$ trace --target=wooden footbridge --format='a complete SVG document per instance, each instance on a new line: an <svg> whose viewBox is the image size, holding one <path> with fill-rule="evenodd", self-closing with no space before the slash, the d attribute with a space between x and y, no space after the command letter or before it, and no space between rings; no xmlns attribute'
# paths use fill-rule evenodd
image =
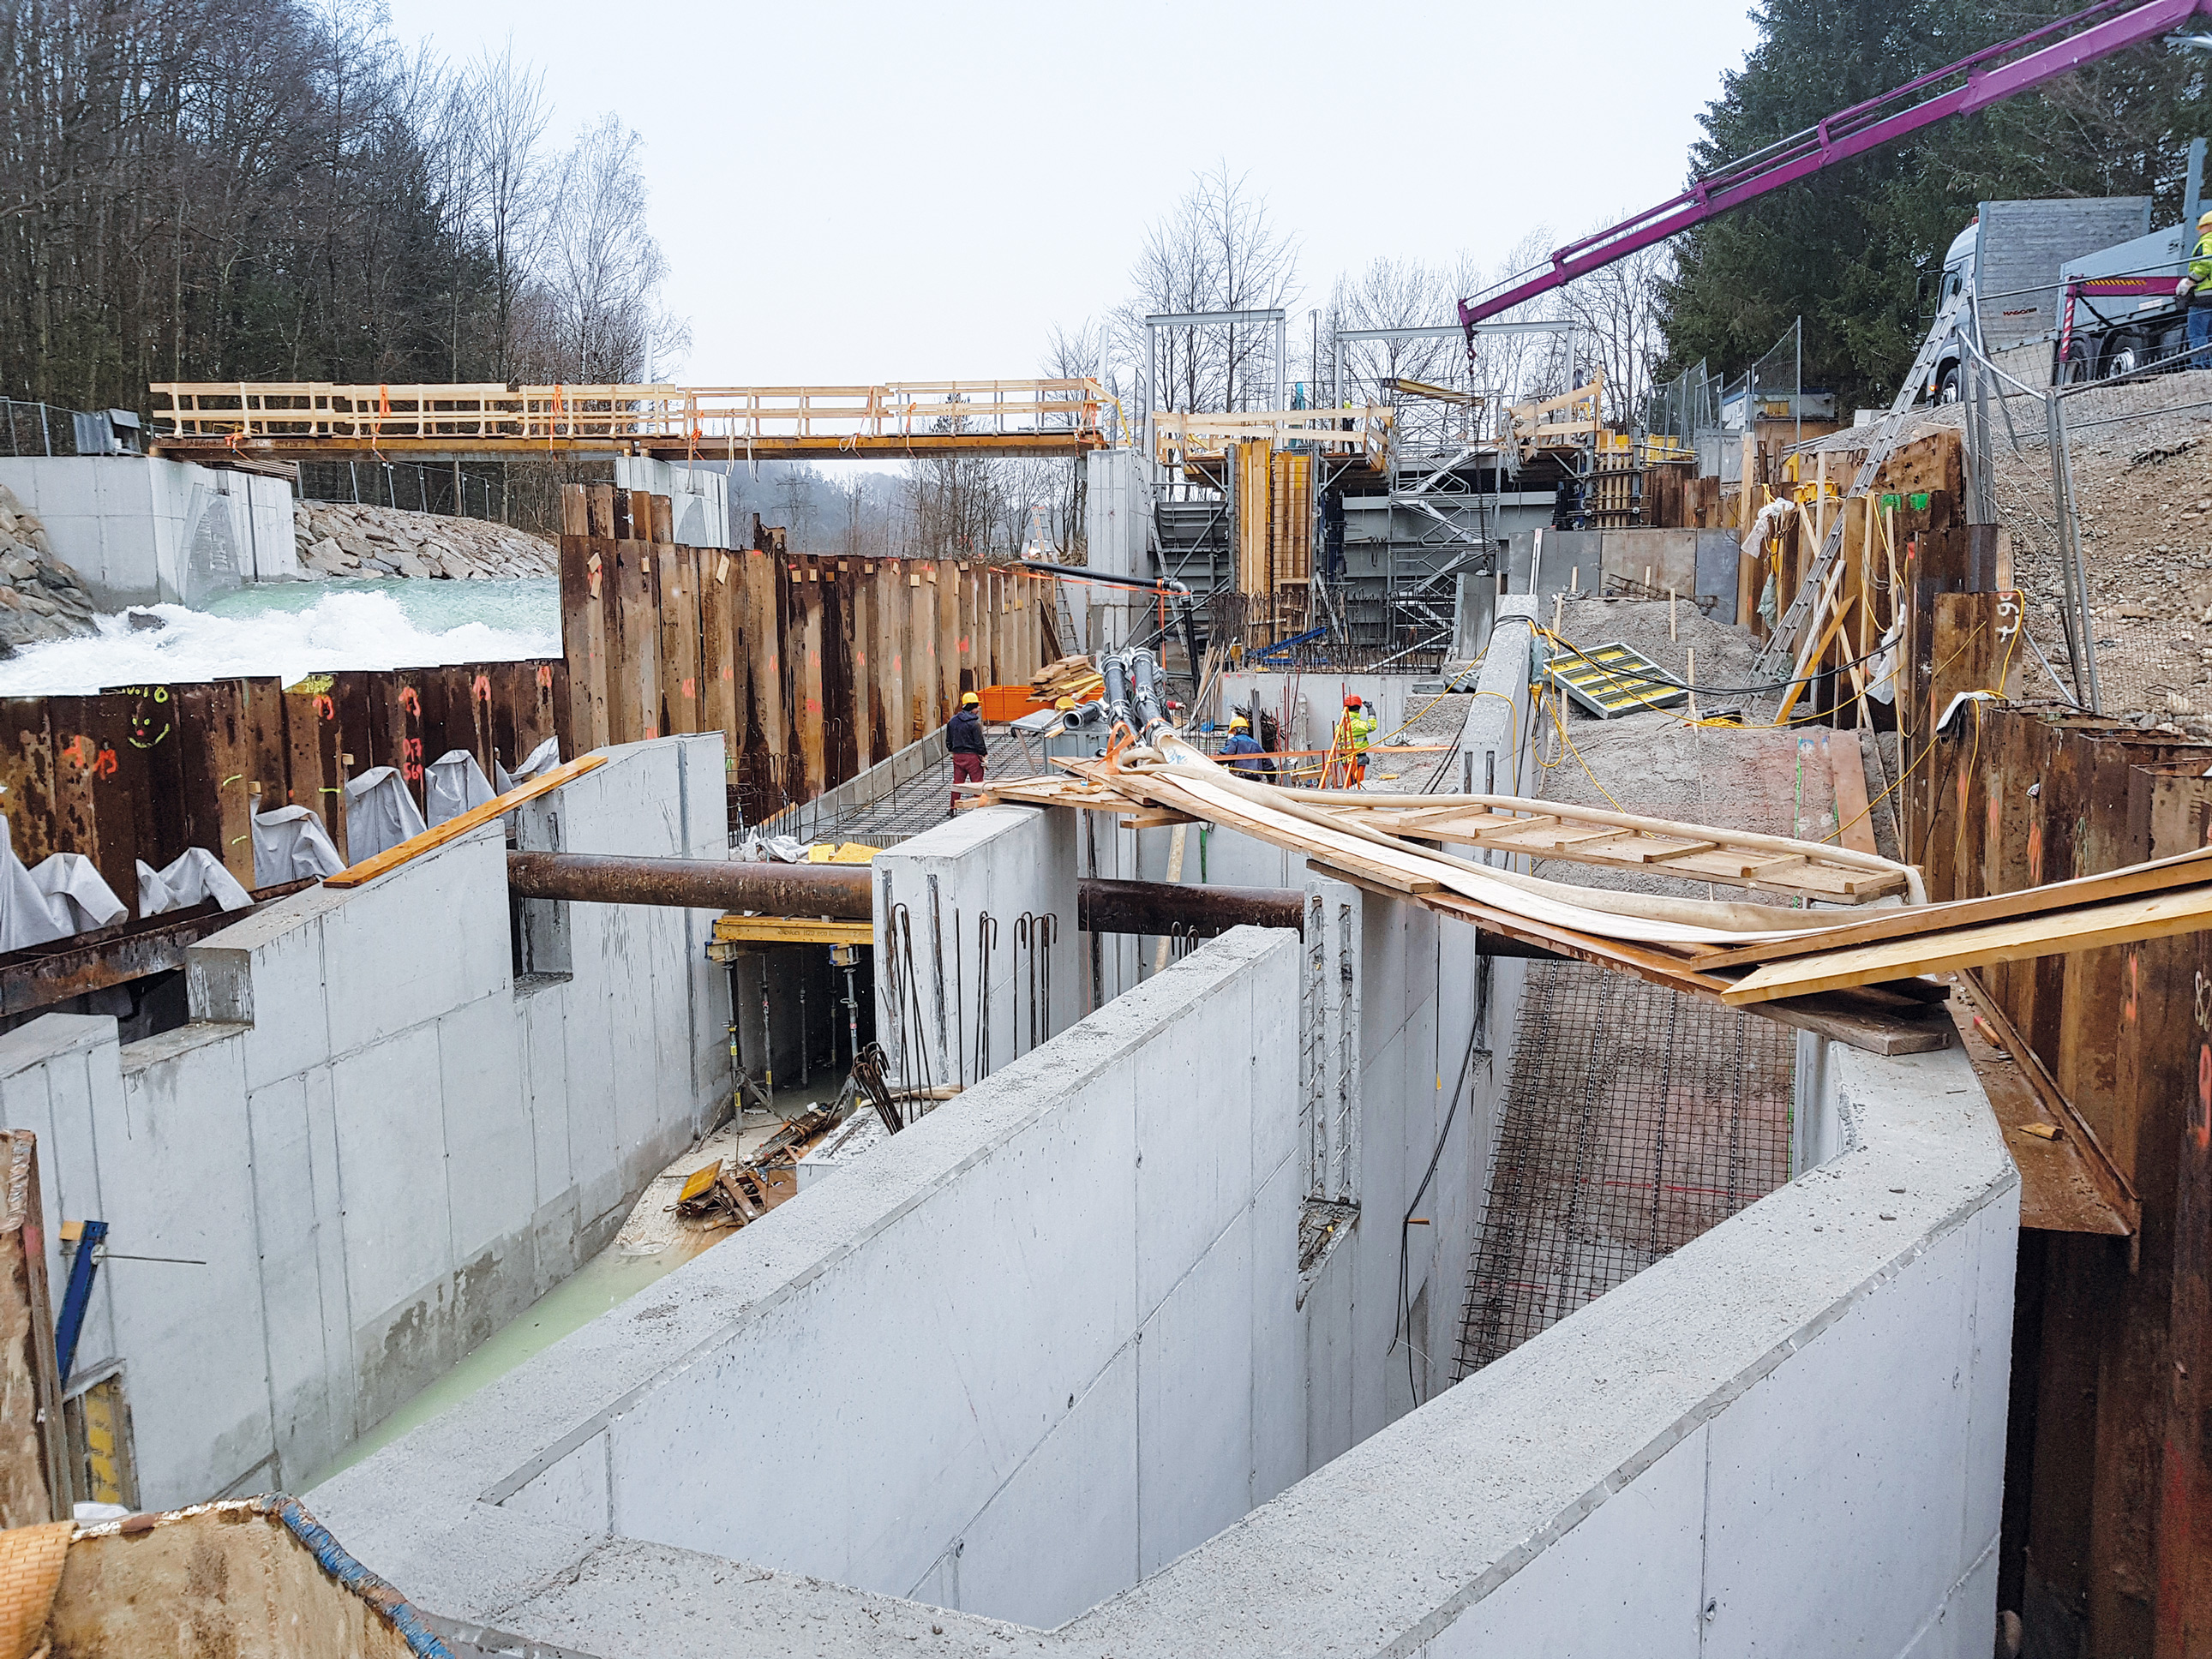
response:
<svg viewBox="0 0 2212 1659"><path fill-rule="evenodd" d="M325 383L157 383L151 386L152 448L175 459L228 456L289 460L373 457L492 459L528 454L628 453L689 462L943 456L1068 457L1117 442L1121 408L1098 380L1083 378L908 382L855 386L681 387L666 385L342 385Z"/></svg>

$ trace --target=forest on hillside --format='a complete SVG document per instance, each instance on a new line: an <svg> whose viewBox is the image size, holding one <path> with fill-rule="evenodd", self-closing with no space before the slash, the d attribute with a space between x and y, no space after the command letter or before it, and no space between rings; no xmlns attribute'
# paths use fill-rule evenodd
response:
<svg viewBox="0 0 2212 1659"><path fill-rule="evenodd" d="M2151 195L2155 224L2173 223L2181 211L2188 141L2209 132L2204 83L2212 53L2170 38L2096 63L2021 98L1950 121L1804 181L1676 239L1672 270L1657 280L1663 376L1704 358L1717 374L1734 374L1803 318L1805 381L1837 389L1845 407L1889 402L1933 312L1935 281L1946 248L1984 200L2064 196ZM1692 176L1811 127L1826 116L2080 8L2069 0L1765 0L1756 13L1762 38L1701 118L1705 135L1688 160Z"/></svg>
<svg viewBox="0 0 2212 1659"><path fill-rule="evenodd" d="M608 115L560 143L539 75L507 52L458 65L392 37L380 8L363 0L0 0L0 395L79 408L143 407L149 380L638 381L683 345L683 330L659 308L663 258L647 229L635 134Z"/></svg>

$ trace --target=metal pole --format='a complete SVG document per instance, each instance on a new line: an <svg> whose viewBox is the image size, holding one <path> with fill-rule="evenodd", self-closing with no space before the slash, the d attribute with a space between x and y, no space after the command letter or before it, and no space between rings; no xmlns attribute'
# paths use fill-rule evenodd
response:
<svg viewBox="0 0 2212 1659"><path fill-rule="evenodd" d="M2061 615L2065 619L2077 703L2092 714L2101 714L2093 629L2087 597L2086 573L2082 567L2070 471L2059 397L2054 389L2045 392L2047 435L2051 453L2053 503L2060 556L2069 593Z"/></svg>

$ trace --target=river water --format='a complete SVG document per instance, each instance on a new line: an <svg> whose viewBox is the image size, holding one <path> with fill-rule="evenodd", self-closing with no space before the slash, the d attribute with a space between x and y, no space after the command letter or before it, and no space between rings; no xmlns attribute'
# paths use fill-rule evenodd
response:
<svg viewBox="0 0 2212 1659"><path fill-rule="evenodd" d="M274 676L290 684L313 673L418 667L559 655L561 652L558 580L546 577L477 580L406 579L346 580L255 585L221 595L198 611L173 604L139 608L161 619L160 629L136 628L123 616L101 617L100 635L27 647L0 664L0 696L85 695L107 686Z"/></svg>

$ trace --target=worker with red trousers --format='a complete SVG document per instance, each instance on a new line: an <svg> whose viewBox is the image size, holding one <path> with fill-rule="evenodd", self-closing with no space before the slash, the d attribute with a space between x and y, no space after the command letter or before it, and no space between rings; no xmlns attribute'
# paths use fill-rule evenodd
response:
<svg viewBox="0 0 2212 1659"><path fill-rule="evenodd" d="M955 784L983 782L987 745L980 709L980 696L971 690L962 695L960 706L947 726L947 747L952 761ZM957 788L951 793L949 812L957 811L962 797Z"/></svg>

